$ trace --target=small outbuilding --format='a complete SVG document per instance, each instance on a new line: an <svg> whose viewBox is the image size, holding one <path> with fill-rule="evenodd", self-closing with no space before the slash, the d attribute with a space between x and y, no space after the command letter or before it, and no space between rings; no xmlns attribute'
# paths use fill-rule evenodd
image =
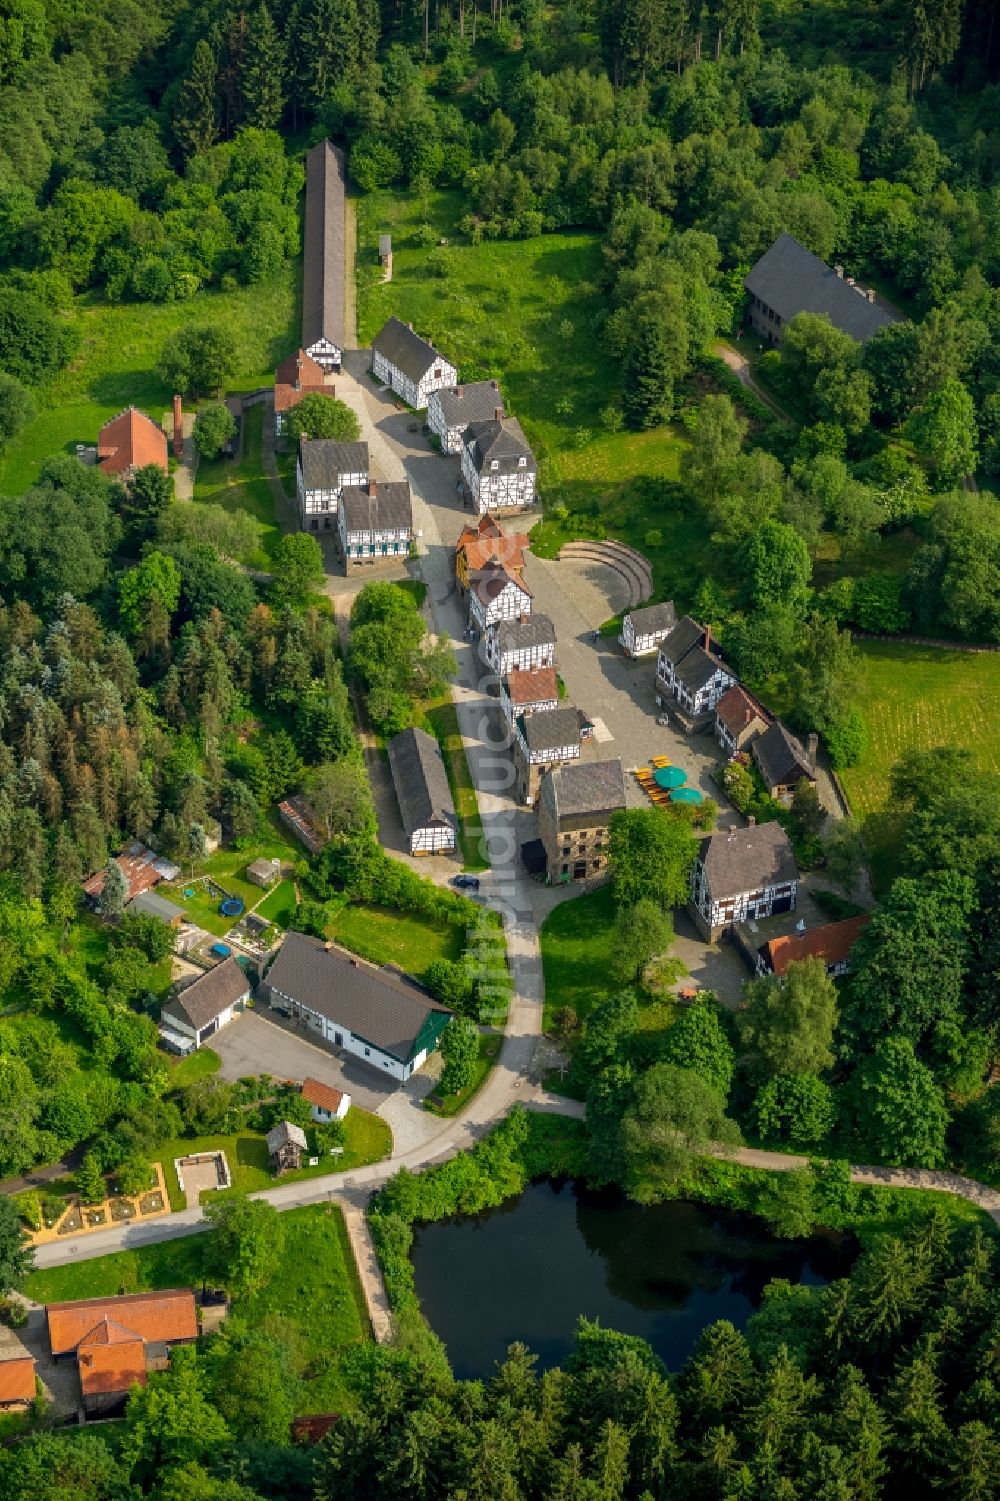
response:
<svg viewBox="0 0 1000 1501"><path fill-rule="evenodd" d="M25 1352L0 1360L0 1411L23 1411L34 1399L36 1394L35 1361L33 1357Z"/></svg>
<svg viewBox="0 0 1000 1501"><path fill-rule="evenodd" d="M172 1033L191 1040L196 1048L201 1047L215 1033L234 1019L235 1015L244 1008L250 996L251 986L245 971L234 958L228 957L167 1001L161 1009L161 1034L170 1046Z"/></svg>
<svg viewBox="0 0 1000 1501"><path fill-rule="evenodd" d="M258 886L266 889L275 884L280 877L281 869L281 863L279 858L268 859L260 858L250 863L246 869L246 876L247 880Z"/></svg>
<svg viewBox="0 0 1000 1501"><path fill-rule="evenodd" d="M801 781L805 780L815 785L818 736L810 735L807 749L780 721L776 721L752 742L751 753L770 796L786 805L791 803L796 788Z"/></svg>
<svg viewBox="0 0 1000 1501"><path fill-rule="evenodd" d="M311 1106L313 1120L320 1124L328 1123L333 1120L343 1120L351 1106L351 1096L333 1087L310 1077L303 1081L301 1092L303 1099Z"/></svg>
<svg viewBox="0 0 1000 1501"><path fill-rule="evenodd" d="M178 928L185 917L184 909L151 889L140 893L127 905L126 911L131 914L155 917L172 928Z"/></svg>
<svg viewBox="0 0 1000 1501"><path fill-rule="evenodd" d="M660 644L669 634L677 623L676 608L671 600L627 612L624 616L619 640L625 654L634 658L655 654Z"/></svg>
<svg viewBox="0 0 1000 1501"><path fill-rule="evenodd" d="M266 1140L271 1166L278 1175L286 1171L299 1169L302 1157L307 1150L307 1141L305 1133L302 1128L288 1121L282 1121L275 1125L267 1135Z"/></svg>

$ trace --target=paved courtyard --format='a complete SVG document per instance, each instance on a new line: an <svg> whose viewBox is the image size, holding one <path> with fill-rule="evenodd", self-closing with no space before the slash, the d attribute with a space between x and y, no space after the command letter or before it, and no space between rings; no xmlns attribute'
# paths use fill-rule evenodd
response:
<svg viewBox="0 0 1000 1501"><path fill-rule="evenodd" d="M313 1040L308 1033L289 1029L268 1018L269 1008L262 1007L244 1013L212 1037L211 1046L222 1059L220 1077L230 1081L249 1075L270 1074L276 1078L300 1081L309 1076L350 1095L354 1104L367 1111L376 1112L398 1086L359 1062L335 1054Z"/></svg>

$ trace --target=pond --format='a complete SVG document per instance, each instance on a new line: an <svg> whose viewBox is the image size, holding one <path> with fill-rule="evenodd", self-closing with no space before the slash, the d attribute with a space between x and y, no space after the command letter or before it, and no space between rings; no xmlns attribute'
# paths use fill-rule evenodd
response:
<svg viewBox="0 0 1000 1501"><path fill-rule="evenodd" d="M823 1232L801 1240L779 1240L755 1217L685 1201L645 1207L626 1202L617 1192L591 1192L580 1184L544 1182L530 1185L520 1197L483 1214L417 1226L412 1254L416 1291L428 1322L445 1344L456 1377L488 1377L513 1341L521 1341L539 1356L539 1370L561 1363L568 1353L580 1314L613 1329L644 1337L671 1370L679 1369L707 1325L725 1318L741 1330L762 1301L765 1286L773 1277L818 1286L849 1273L858 1249L852 1237Z"/></svg>

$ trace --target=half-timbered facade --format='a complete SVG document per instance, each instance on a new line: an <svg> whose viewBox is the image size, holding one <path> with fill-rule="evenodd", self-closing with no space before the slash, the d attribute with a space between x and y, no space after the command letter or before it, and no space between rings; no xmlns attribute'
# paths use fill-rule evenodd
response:
<svg viewBox="0 0 1000 1501"><path fill-rule="evenodd" d="M462 441L461 476L466 502L479 512L528 509L534 504L536 497L537 463L517 420L502 415L502 408L498 407L493 419L472 424L465 430Z"/></svg>
<svg viewBox="0 0 1000 1501"><path fill-rule="evenodd" d="M662 641L657 656L656 680L657 702L670 710L686 730L697 730L709 723L722 696L736 681L736 677L711 650L711 629L703 627L686 615Z"/></svg>
<svg viewBox="0 0 1000 1501"><path fill-rule="evenodd" d="M515 572L497 560L492 560L471 576L468 595L470 624L480 633L504 620L515 620L531 615L532 593Z"/></svg>
<svg viewBox="0 0 1000 1501"><path fill-rule="evenodd" d="M621 759L602 762L572 763L555 767L541 778L538 802L539 835L545 850L547 878L551 884L592 879L606 868L608 852L608 831L612 813L626 807L625 779Z"/></svg>
<svg viewBox="0 0 1000 1501"><path fill-rule="evenodd" d="M335 529L341 496L346 488L361 488L369 483L369 456L367 443L361 442L342 443L332 439L304 439L300 443L296 469L296 490L302 529L310 532Z"/></svg>
<svg viewBox="0 0 1000 1501"><path fill-rule="evenodd" d="M771 717L758 701L738 683L728 689L716 705L715 716L715 735L723 751L730 757L748 750L755 739L765 731L771 722Z"/></svg>
<svg viewBox="0 0 1000 1501"><path fill-rule="evenodd" d="M789 837L777 822L770 822L716 833L703 840L691 874L691 915L705 938L713 939L735 923L761 919L794 910L796 904L798 873Z"/></svg>
<svg viewBox="0 0 1000 1501"><path fill-rule="evenodd" d="M453 853L456 847L458 822L441 750L437 740L422 728L410 728L389 739L387 748L391 772L410 853L414 855Z"/></svg>
<svg viewBox="0 0 1000 1501"><path fill-rule="evenodd" d="M489 667L501 677L515 669L528 669L555 665L556 635L551 619L543 614L534 614L517 620L503 621L486 631L483 638L483 652Z"/></svg>
<svg viewBox="0 0 1000 1501"><path fill-rule="evenodd" d="M307 355L326 371L340 371L346 334L345 246L346 242L346 183L344 154L326 139L311 149L305 157L306 177L303 273L302 347Z"/></svg>
<svg viewBox="0 0 1000 1501"><path fill-rule="evenodd" d="M626 655L635 658L655 654L659 646L677 623L676 610L671 600L625 613L619 641Z"/></svg>
<svg viewBox="0 0 1000 1501"><path fill-rule="evenodd" d="M504 415L503 401L499 384L495 381L484 381L437 390L430 395L427 406L427 422L430 429L438 438L443 454L461 453L463 435L468 425L495 418L498 411Z"/></svg>
<svg viewBox="0 0 1000 1501"><path fill-rule="evenodd" d="M518 716L556 709L559 702L558 681L554 666L523 670L515 669L506 675L501 683L501 705L508 722L513 724Z"/></svg>
<svg viewBox="0 0 1000 1501"><path fill-rule="evenodd" d="M413 327L392 316L373 341L371 367L372 373L387 385L411 407L417 410L426 408L432 392L457 384L457 370L432 345L415 333Z"/></svg>
<svg viewBox="0 0 1000 1501"><path fill-rule="evenodd" d="M406 558L413 540L412 506L409 482L378 482L370 479L364 487L345 487L342 492L338 512L338 527L342 554L347 566L360 566L391 558Z"/></svg>
<svg viewBox="0 0 1000 1501"><path fill-rule="evenodd" d="M531 805L536 801L541 776L550 768L564 762L579 760L581 753L581 716L577 708L565 707L527 715L521 714L514 721L514 754L519 802Z"/></svg>
<svg viewBox="0 0 1000 1501"><path fill-rule="evenodd" d="M327 386L324 369L301 348L296 355L291 356L280 364L275 371L273 400L275 435L280 436L285 428L287 414L308 394L334 395L333 387Z"/></svg>

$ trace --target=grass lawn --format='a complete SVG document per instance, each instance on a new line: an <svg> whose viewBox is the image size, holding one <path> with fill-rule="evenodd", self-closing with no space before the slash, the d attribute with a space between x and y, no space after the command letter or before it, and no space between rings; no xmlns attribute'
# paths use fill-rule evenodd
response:
<svg viewBox="0 0 1000 1501"><path fill-rule="evenodd" d="M183 303L110 305L95 297L82 301L77 319L82 336L81 350L72 364L36 393L39 415L12 443L0 461L0 490L16 495L35 481L41 462L53 453L72 452L78 442L94 442L101 426L132 402L158 421L171 404L172 393L154 369L166 340L181 327L206 323L222 326L231 336L235 351L235 370L229 389L248 392L271 381L275 364L295 349L298 333L298 285L300 268L297 262L289 264L272 282L229 292L206 291Z"/></svg>
<svg viewBox="0 0 1000 1501"><path fill-rule="evenodd" d="M472 871L481 871L488 868L488 862L481 851L482 827L475 787L471 775L454 702L449 695L447 699L429 708L424 715L429 731L439 740L459 823L459 843L465 868Z"/></svg>
<svg viewBox="0 0 1000 1501"><path fill-rule="evenodd" d="M196 865L194 883L186 875L174 883L163 883L158 889L171 900L184 907L191 920L215 936L221 936L231 928L235 919L223 917L218 911L219 899L210 897L204 887L197 884L199 878L208 876L229 893L242 899L248 911L266 897L261 887L247 880L244 873L248 865L258 858L277 858L287 865L297 860L302 853L301 847L286 834L276 818L268 819L266 832L250 849L239 851L229 847L221 848ZM190 898L183 894L189 889L194 892Z"/></svg>
<svg viewBox="0 0 1000 1501"><path fill-rule="evenodd" d="M467 1088L446 1097L441 1105L435 1105L425 1100L425 1109L440 1117L447 1118L457 1115L474 1096L484 1084L499 1056L504 1038L501 1033L485 1033L480 1035L479 1052L472 1081Z"/></svg>
<svg viewBox="0 0 1000 1501"><path fill-rule="evenodd" d="M283 928L288 928L296 905L294 881L287 879L278 883L265 897L256 910L258 915Z"/></svg>
<svg viewBox="0 0 1000 1501"><path fill-rule="evenodd" d="M195 501L220 505L227 511L242 510L249 513L261 526L260 548L244 560L252 566L266 568L272 551L280 536L280 528L275 516L273 497L262 471L261 453L264 409L262 404L250 408L245 412L242 454L240 461L222 458L198 463L195 481Z"/></svg>
<svg viewBox="0 0 1000 1501"><path fill-rule="evenodd" d="M170 1085L172 1089L182 1089L199 1080L216 1073L222 1064L219 1055L206 1045L197 1049L186 1057L175 1059L171 1070Z"/></svg>
<svg viewBox="0 0 1000 1501"><path fill-rule="evenodd" d="M40 1302L60 1301L86 1297L105 1297L163 1288L194 1286L201 1283L205 1267L206 1243L202 1236L196 1235L132 1250L128 1250L73 1264L36 1271L31 1274L25 1287L26 1296Z"/></svg>
<svg viewBox="0 0 1000 1501"><path fill-rule="evenodd" d="M400 912L361 905L344 907L334 915L327 930L328 937L374 963L392 963L419 979L433 961L439 958L458 960L463 950L465 932L459 926Z"/></svg>
<svg viewBox="0 0 1000 1501"><path fill-rule="evenodd" d="M614 905L610 885L605 885L594 891L563 902L550 913L541 927L541 947L545 993L544 1028L549 1029L556 1010L568 1006L573 1007L582 1022L594 1005L609 993L608 952L614 920Z"/></svg>

